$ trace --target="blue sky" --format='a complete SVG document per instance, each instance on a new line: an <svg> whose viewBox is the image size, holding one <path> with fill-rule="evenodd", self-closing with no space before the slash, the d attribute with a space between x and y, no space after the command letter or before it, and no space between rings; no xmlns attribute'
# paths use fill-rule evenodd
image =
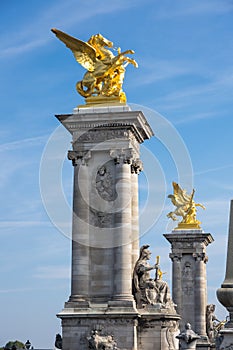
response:
<svg viewBox="0 0 233 350"><path fill-rule="evenodd" d="M166 215L172 208L166 196L172 192L171 182L182 179L188 183L192 180L196 191L196 200L206 205L206 211L199 210L199 217L206 232L211 232L216 242L208 247L208 301L217 304L217 317L223 319L226 313L215 298L215 292L224 279L228 227L229 205L233 195L233 161L232 157L233 95L233 4L231 0L150 0L88 1L68 0L32 1L0 0L0 51L1 141L0 148L1 170L0 174L1 208L0 236L1 240L0 287L1 323L0 345L4 345L9 339L30 340L35 347L52 347L56 333L60 332L60 322L56 317L70 293L70 241L67 237L69 226L65 236L54 226L46 212L41 198L39 180L41 158L47 142L59 124L54 114L71 113L74 107L84 102L75 90L75 84L84 75L84 69L76 63L71 52L49 31L55 27L85 41L93 34L100 33L125 50L134 49L139 68L128 67L124 85L129 103L138 104L153 125L156 137L146 142L142 152L146 172L140 176L140 207L147 206L140 218L142 230L142 241L150 244L154 256L161 254L161 264L169 282L171 278L171 263L168 256L170 248L162 235L173 227L167 220ZM65 132L60 157L62 164L62 183L67 203L71 202L72 178L72 165L64 158L71 138ZM181 147L180 159L181 164L187 148L192 162L193 171L191 175L187 171L186 163L177 166L176 147ZM153 227L145 234L143 224L154 215ZM51 158L47 164L48 182L52 172L55 159ZM146 199L149 192L154 194L155 202L148 206ZM147 158L153 159L154 169L148 163ZM56 194L50 201L57 205Z"/></svg>

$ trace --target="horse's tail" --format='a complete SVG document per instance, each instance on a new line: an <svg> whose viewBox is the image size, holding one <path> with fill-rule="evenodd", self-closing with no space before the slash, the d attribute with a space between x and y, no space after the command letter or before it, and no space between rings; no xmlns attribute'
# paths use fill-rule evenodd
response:
<svg viewBox="0 0 233 350"><path fill-rule="evenodd" d="M83 85L82 81L78 81L76 85L76 89L78 93L82 96L86 98L91 96L91 89L89 88L86 90L83 89Z"/></svg>

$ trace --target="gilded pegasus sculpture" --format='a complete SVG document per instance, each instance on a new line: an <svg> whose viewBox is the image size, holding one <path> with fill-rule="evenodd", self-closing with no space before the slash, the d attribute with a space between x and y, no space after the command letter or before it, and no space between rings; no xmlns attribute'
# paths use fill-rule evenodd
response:
<svg viewBox="0 0 233 350"><path fill-rule="evenodd" d="M106 103L111 102L126 103L126 96L122 89L122 86L125 74L125 68L129 63L138 68L137 61L126 56L128 54L134 54L134 50L127 50L122 53L120 48L117 49L117 56L109 49L113 49L113 43L99 34L93 35L86 43L69 35L57 29L54 28L50 30L72 51L77 62L79 63L87 70L82 80L77 82L76 87L78 93L82 96L86 98L86 102L92 104Z"/></svg>
<svg viewBox="0 0 233 350"><path fill-rule="evenodd" d="M206 209L203 205L199 203L195 203L193 199L195 191L194 188L190 195L185 192L187 191L183 189L175 182L173 182L173 188L174 192L172 195L168 195L168 198L170 198L172 203L176 208L175 210L168 213L166 217L170 218L175 221L178 220L176 216L182 216L182 221L177 225L179 226L175 229L193 229L191 228L199 229L200 227L201 222L196 218L196 207L201 207L202 209Z"/></svg>

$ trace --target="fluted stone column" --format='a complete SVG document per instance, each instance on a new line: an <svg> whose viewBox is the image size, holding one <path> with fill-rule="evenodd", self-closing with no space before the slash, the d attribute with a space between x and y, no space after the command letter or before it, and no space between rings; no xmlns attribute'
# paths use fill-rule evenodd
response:
<svg viewBox="0 0 233 350"><path fill-rule="evenodd" d="M206 268L205 264L207 260L206 255L205 253L194 253L193 256L195 260L195 329L196 333L202 336L206 336L206 304L207 306L206 299L207 290L206 285ZM205 311L204 313L201 311Z"/></svg>
<svg viewBox="0 0 233 350"><path fill-rule="evenodd" d="M132 273L136 262L138 258L139 246L139 213L138 192L138 175L142 169L142 163L138 158L137 160L132 163L134 164L131 164L131 174L132 172L131 181L131 195L132 217L132 221L131 225L132 229Z"/></svg>
<svg viewBox="0 0 233 350"><path fill-rule="evenodd" d="M131 208L130 197L131 199L130 182L131 178L130 165L126 163L126 160L122 160L120 163L116 164L116 182L117 192L120 199L120 211L115 214L115 223L117 227L117 231L115 239L115 266L114 273L115 271L114 291L113 300L132 300L131 281L129 278L132 269L131 264L131 251L132 247L131 236Z"/></svg>
<svg viewBox="0 0 233 350"><path fill-rule="evenodd" d="M172 264L172 278L173 294L172 296L177 306L177 313L180 314L181 314L182 310L181 311L182 299L182 285L181 280L182 282L182 276L181 261L182 255L180 254L176 254L170 253L169 257L170 257L173 263Z"/></svg>
<svg viewBox="0 0 233 350"><path fill-rule="evenodd" d="M90 157L90 153L70 151L68 154L68 158L72 161L74 168L73 204L72 242L72 252L71 285L71 295L69 301L72 302L77 302L82 305L88 301L89 289L89 236L88 228L89 214L89 206L87 201L89 188L88 175L88 160Z"/></svg>

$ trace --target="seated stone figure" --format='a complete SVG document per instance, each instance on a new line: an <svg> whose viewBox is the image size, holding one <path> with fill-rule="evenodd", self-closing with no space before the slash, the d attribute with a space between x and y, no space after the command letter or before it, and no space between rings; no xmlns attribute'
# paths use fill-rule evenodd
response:
<svg viewBox="0 0 233 350"><path fill-rule="evenodd" d="M151 252L148 249L150 245L143 245L140 249L140 254L139 258L136 263L134 268L133 279L133 293L135 297L136 303L138 308L142 308L144 305L151 304L155 304L156 300L155 288L155 284L153 280L150 276L150 271L157 268L157 264L151 266L148 262L151 256Z"/></svg>
<svg viewBox="0 0 233 350"><path fill-rule="evenodd" d="M160 269L158 264L150 265L148 262L151 256L151 253L148 249L150 245L143 245L140 250L140 255L135 265L133 276L133 292L136 302L138 308L142 308L148 305L156 305L160 304L161 307L166 307L170 308L175 307L171 299L169 290L168 286L166 282L162 280L162 272ZM151 270L156 270L155 279L151 278L150 273Z"/></svg>

